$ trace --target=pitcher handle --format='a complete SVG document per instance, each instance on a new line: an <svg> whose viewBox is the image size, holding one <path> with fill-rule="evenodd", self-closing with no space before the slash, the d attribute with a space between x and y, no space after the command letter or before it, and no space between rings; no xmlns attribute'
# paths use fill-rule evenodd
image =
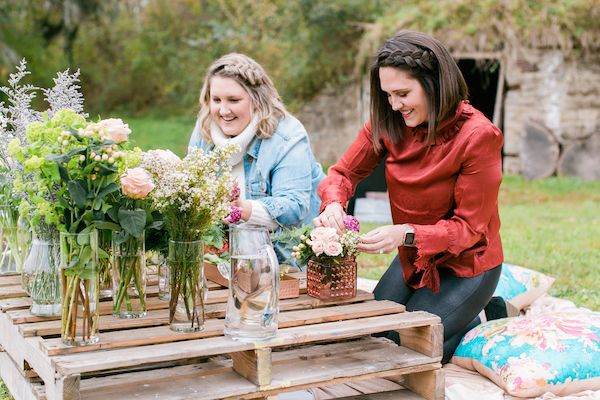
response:
<svg viewBox="0 0 600 400"><path fill-rule="evenodd" d="M270 262L277 277L279 277L279 263L275 252L272 246L266 245L265 244L264 248L269 258Z"/></svg>

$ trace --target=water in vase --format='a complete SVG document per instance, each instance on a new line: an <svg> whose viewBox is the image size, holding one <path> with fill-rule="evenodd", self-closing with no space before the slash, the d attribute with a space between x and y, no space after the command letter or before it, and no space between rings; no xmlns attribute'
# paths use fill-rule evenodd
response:
<svg viewBox="0 0 600 400"><path fill-rule="evenodd" d="M228 300L227 313L225 324L225 334L229 335L238 340L245 341L251 341L265 339L272 337L276 334L277 328L278 300L277 280L273 279L273 275L278 273L274 270L272 262L265 251L260 254L250 255L236 255L231 257L231 272L230 295Z"/></svg>

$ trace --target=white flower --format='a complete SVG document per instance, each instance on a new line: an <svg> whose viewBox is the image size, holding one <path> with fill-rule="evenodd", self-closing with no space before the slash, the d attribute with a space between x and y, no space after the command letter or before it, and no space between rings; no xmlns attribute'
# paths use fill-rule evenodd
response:
<svg viewBox="0 0 600 400"><path fill-rule="evenodd" d="M102 129L109 138L113 140L117 143L121 143L126 142L131 131L128 126L128 124L126 124L120 119L109 118L111 119L100 120L97 125Z"/></svg>

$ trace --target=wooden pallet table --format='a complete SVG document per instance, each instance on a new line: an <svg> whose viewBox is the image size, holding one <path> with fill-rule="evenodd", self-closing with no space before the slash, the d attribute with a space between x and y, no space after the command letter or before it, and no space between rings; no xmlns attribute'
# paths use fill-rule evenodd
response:
<svg viewBox="0 0 600 400"><path fill-rule="evenodd" d="M301 293L299 298L280 300L279 329L275 338L258 343L243 343L223 336L227 291L211 285L207 302L205 327L203 331L191 333L175 333L168 328L168 302L156 298L157 289L149 288L148 315L141 319L122 320L112 317L110 302L102 302L100 308L100 341L95 346L71 347L63 345L60 339L60 319L35 317L28 312L31 300L12 283L13 277L0 277L0 374L16 400L27 399L233 399L276 398L278 393L332 384L347 383L378 377L402 377L402 385L408 389L393 398L444 399L444 380L441 368L442 342L442 326L438 317L425 312L405 312L404 306L391 302L374 300L372 294L360 291L355 299L325 303ZM403 346L371 335L390 330L399 331Z"/></svg>

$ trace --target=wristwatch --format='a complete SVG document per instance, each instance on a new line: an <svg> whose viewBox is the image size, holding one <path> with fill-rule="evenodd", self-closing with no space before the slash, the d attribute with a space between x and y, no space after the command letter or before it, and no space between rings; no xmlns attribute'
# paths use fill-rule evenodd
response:
<svg viewBox="0 0 600 400"><path fill-rule="evenodd" d="M413 228L409 225L405 225L405 229L403 238L402 245L408 247L416 247L415 233Z"/></svg>

